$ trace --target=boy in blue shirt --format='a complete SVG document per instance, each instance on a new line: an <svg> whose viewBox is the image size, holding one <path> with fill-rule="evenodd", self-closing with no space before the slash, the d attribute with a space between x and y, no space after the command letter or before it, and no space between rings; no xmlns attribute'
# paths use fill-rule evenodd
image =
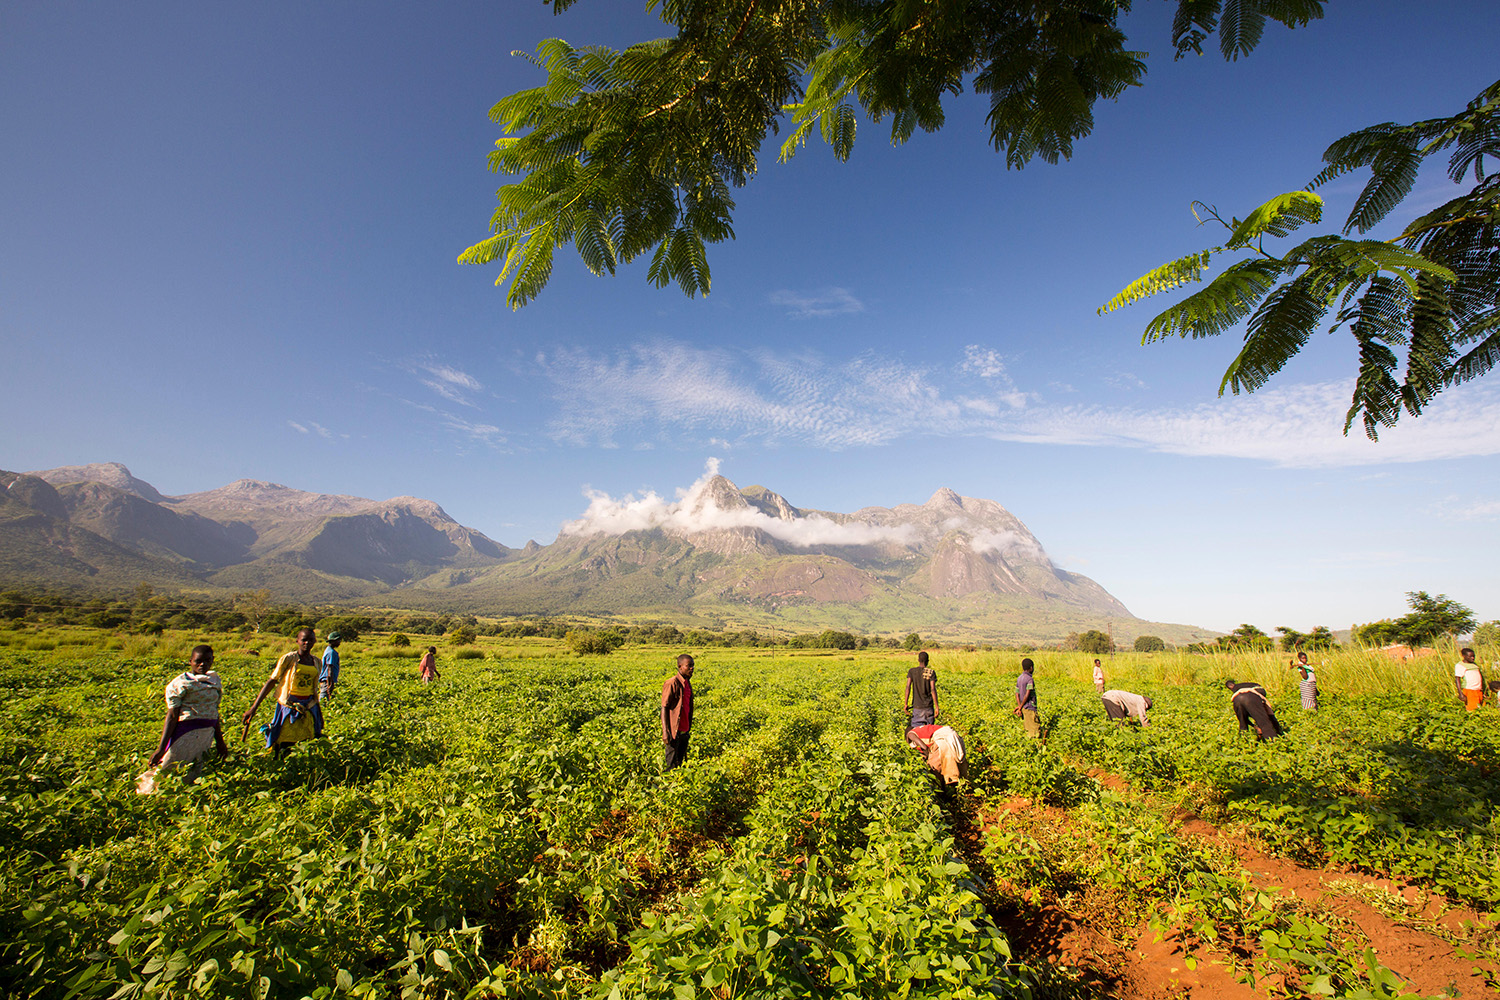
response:
<svg viewBox="0 0 1500 1000"><path fill-rule="evenodd" d="M339 655L338 648L341 642L341 634L336 630L329 633L327 637L327 645L323 654L319 677L320 683L320 700L330 699L338 682L339 672Z"/></svg>

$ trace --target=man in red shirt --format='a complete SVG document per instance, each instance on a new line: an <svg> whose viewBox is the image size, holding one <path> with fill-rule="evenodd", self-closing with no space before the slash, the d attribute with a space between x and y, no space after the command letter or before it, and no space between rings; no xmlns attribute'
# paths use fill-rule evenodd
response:
<svg viewBox="0 0 1500 1000"><path fill-rule="evenodd" d="M661 697L662 736L664 747L663 771L669 770L681 764L687 751L692 711L692 690L690 679L694 670L694 660L689 654L681 654L677 660L677 671L664 682Z"/></svg>

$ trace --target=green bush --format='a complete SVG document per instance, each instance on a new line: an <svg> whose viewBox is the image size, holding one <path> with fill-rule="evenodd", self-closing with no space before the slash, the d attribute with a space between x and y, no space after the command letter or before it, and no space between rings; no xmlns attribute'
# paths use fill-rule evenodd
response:
<svg viewBox="0 0 1500 1000"><path fill-rule="evenodd" d="M397 632L390 635L387 641L388 645L396 647L409 647L411 644L409 637L402 633Z"/></svg>
<svg viewBox="0 0 1500 1000"><path fill-rule="evenodd" d="M448 633L448 641L455 645L465 646L472 645L478 641L477 631L470 625L461 625Z"/></svg>
<svg viewBox="0 0 1500 1000"><path fill-rule="evenodd" d="M1167 648L1164 640L1157 636L1143 635L1136 638L1133 649L1137 652L1154 652L1163 651Z"/></svg>

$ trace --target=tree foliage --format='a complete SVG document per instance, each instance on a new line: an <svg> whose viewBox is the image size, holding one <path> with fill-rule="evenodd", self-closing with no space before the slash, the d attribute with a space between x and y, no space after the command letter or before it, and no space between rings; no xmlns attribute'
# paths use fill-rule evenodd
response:
<svg viewBox="0 0 1500 1000"><path fill-rule="evenodd" d="M1152 652L1163 651L1167 648L1164 640L1160 637L1148 635L1143 635L1136 638L1133 645L1134 651L1139 652Z"/></svg>
<svg viewBox="0 0 1500 1000"><path fill-rule="evenodd" d="M1414 646L1428 643L1441 636L1452 637L1472 632L1478 623L1476 617L1468 607L1443 594L1431 595L1424 591L1406 593L1411 612L1396 620L1402 641Z"/></svg>
<svg viewBox="0 0 1500 1000"><path fill-rule="evenodd" d="M1038 157L1051 163L1071 156L1074 142L1092 132L1094 103L1143 82L1145 54L1129 50L1118 22L1132 0L650 0L677 34L616 50L545 39L528 58L547 74L544 84L503 98L489 112L503 132L488 160L492 171L521 178L500 188L489 237L463 251L460 263L501 265L496 285L510 283L507 300L515 308L532 301L551 277L555 249L571 244L596 276L650 252L648 278L660 288L673 283L689 295L706 294L712 285L706 246L733 237L731 191L753 178L766 135L791 125L779 158L789 160L815 130L842 161L852 154L859 114L888 126L893 144L945 124L944 99L969 88L988 98L988 141L1016 169ZM1258 44L1268 20L1295 27L1322 16L1325 0L1179 0L1172 38L1178 56L1197 51L1215 30L1227 60L1246 54ZM574 0L553 0L555 12L571 7Z"/></svg>
<svg viewBox="0 0 1500 1000"><path fill-rule="evenodd" d="M1213 257L1227 253L1245 253L1198 292L1158 314L1146 327L1143 344L1175 336L1198 339L1222 334L1244 322L1243 348L1225 371L1219 391L1252 392L1262 387L1296 355L1325 321L1332 332L1344 326L1356 343L1358 362L1344 433L1359 419L1371 440L1406 413L1416 417L1441 390L1483 376L1500 361L1500 177L1485 160L1500 162L1500 84L1497 80L1455 115L1405 124L1383 123L1346 135L1324 151L1325 168L1302 190L1279 195L1241 218L1224 219L1217 210L1196 201L1192 209L1201 222L1212 220L1230 231L1225 243L1170 261L1133 282L1099 309L1105 313L1152 295L1202 281ZM1392 240L1349 239L1380 224L1411 192L1423 159L1449 150L1448 175L1457 185L1473 174L1473 189L1410 221ZM1266 238L1284 238L1305 224L1322 222L1322 200L1314 190L1348 173L1368 168L1371 173L1339 235L1324 234L1305 239L1279 255L1266 248Z"/></svg>
<svg viewBox="0 0 1500 1000"><path fill-rule="evenodd" d="M1088 630L1078 635L1078 648L1083 652L1096 655L1102 655L1114 652L1115 646L1111 637L1106 633L1096 630Z"/></svg>

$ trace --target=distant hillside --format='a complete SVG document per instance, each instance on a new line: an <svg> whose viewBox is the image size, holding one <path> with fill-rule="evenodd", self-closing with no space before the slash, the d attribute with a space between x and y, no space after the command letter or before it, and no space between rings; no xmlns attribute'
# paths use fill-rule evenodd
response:
<svg viewBox="0 0 1500 1000"><path fill-rule="evenodd" d="M1 475L9 517L0 540L0 571L6 580L105 588L144 580L160 586L194 585L211 589L254 589L267 586L286 599L324 601L367 599L444 569L494 565L513 551L454 521L433 501L403 496L384 501L309 493L274 484L244 479L215 490L178 497L165 496L115 462Z"/></svg>
<svg viewBox="0 0 1500 1000"><path fill-rule="evenodd" d="M496 614L575 614L652 617L694 623L805 630L834 628L867 633L920 632L983 641L1051 641L1087 628L1109 629L1122 644L1143 633L1185 643L1204 630L1138 620L1098 583L1055 567L1030 529L1000 504L939 489L924 503L840 513L799 508L764 486L740 489L722 476L705 477L679 502L624 509L598 498L582 518L565 524L553 544L511 549L453 521L434 501L406 496L383 501L307 492L251 479L187 496L165 496L117 463L0 474L0 582L58 585L105 591L148 582L160 587L227 591L270 588L279 599Z"/></svg>

